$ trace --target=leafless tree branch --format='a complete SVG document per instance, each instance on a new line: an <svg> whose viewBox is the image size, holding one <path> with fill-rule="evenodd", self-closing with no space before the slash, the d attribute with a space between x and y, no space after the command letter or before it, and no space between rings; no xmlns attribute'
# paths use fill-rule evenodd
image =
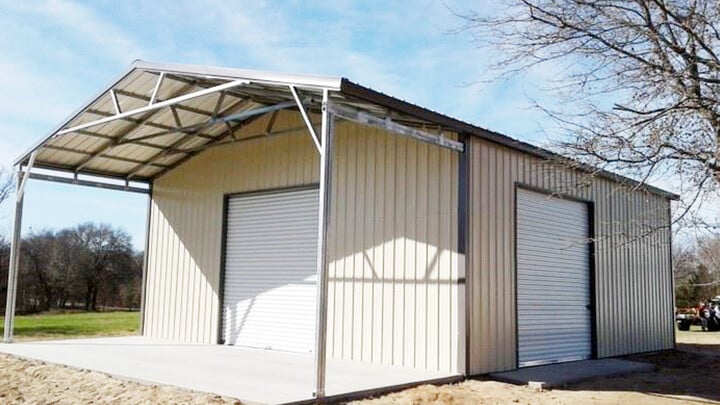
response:
<svg viewBox="0 0 720 405"><path fill-rule="evenodd" d="M473 12L457 13L465 22L464 29L471 32L482 47L490 47L497 58L493 66L499 78L506 78L545 64L561 64L563 73L556 86L550 89L564 107L558 112L543 108L565 132L563 141L553 146L561 153L568 154L589 165L617 171L645 181L670 176L680 181L684 196L676 222L698 211L696 207L712 195L716 202L720 192L720 3L699 0L505 0L500 15L488 16ZM696 217L687 222L698 222Z"/></svg>
<svg viewBox="0 0 720 405"><path fill-rule="evenodd" d="M14 185L13 181L13 177L11 173L5 173L5 171L0 168L0 205L12 194Z"/></svg>

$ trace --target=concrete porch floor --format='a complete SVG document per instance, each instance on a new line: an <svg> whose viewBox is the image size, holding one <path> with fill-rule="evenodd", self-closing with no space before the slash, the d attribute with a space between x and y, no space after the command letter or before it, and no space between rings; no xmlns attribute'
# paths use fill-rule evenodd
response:
<svg viewBox="0 0 720 405"><path fill-rule="evenodd" d="M223 395L254 403L283 403L312 399L313 385L313 359L312 355L252 349L231 346L181 343L135 336L123 337L99 338L0 344L0 352L47 362L103 372L113 376L136 381L170 385L200 391ZM451 374L386 366L372 365L358 362L328 359L327 376L327 396L336 395L451 376Z"/></svg>
<svg viewBox="0 0 720 405"><path fill-rule="evenodd" d="M603 359L586 360L530 367L504 372L490 374L489 377L501 381L517 384L528 385L534 388L548 388L561 387L573 383L593 378L614 376L654 370L654 365L646 363L631 361L620 359L607 358Z"/></svg>

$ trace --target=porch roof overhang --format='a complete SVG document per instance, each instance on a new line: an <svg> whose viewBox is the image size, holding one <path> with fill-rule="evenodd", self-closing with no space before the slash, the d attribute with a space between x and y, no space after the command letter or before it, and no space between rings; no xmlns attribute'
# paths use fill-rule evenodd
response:
<svg viewBox="0 0 720 405"><path fill-rule="evenodd" d="M282 74L262 71L216 67L144 62L137 60L126 71L15 161L20 170L25 166L49 170L51 174L30 173L30 177L49 179L143 192L152 181L205 149L237 141L235 133L249 122L263 115L286 109L301 110L311 132L314 125L307 115L321 112L323 91L327 91L337 117L379 126L459 151L463 150L462 142L447 133L463 136L475 136L545 159L570 161L572 167L591 172L612 180L638 186L667 198L678 199L676 194L608 172L585 166L549 151L398 99L339 77ZM78 178L84 175L125 183L121 185ZM53 173L61 173L65 177L54 177Z"/></svg>

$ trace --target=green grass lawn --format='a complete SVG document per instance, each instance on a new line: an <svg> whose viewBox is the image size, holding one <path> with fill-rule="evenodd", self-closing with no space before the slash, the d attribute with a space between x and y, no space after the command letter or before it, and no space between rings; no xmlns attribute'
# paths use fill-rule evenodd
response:
<svg viewBox="0 0 720 405"><path fill-rule="evenodd" d="M73 337L90 336L127 335L136 334L139 326L139 312L84 312L50 313L31 315L15 316L15 340L21 341L47 339L65 339ZM4 318L0 317L0 334L3 330Z"/></svg>

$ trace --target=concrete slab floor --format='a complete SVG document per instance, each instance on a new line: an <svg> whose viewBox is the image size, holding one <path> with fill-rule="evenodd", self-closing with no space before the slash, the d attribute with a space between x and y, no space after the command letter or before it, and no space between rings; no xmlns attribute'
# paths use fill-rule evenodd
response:
<svg viewBox="0 0 720 405"><path fill-rule="evenodd" d="M655 369L654 365L645 363L618 359L596 359L523 368L511 371L490 374L488 377L501 381L530 386L538 389L560 387L572 383L598 377L605 377L651 371Z"/></svg>
<svg viewBox="0 0 720 405"><path fill-rule="evenodd" d="M124 337L99 338L0 344L0 352L47 362L103 372L113 376L141 382L171 385L194 390L218 394L253 403L283 403L312 399L313 388L313 367L314 357L310 355L218 345L180 343L137 336ZM358 362L328 359L326 393L329 396L451 376L452 374L387 366L372 365Z"/></svg>

